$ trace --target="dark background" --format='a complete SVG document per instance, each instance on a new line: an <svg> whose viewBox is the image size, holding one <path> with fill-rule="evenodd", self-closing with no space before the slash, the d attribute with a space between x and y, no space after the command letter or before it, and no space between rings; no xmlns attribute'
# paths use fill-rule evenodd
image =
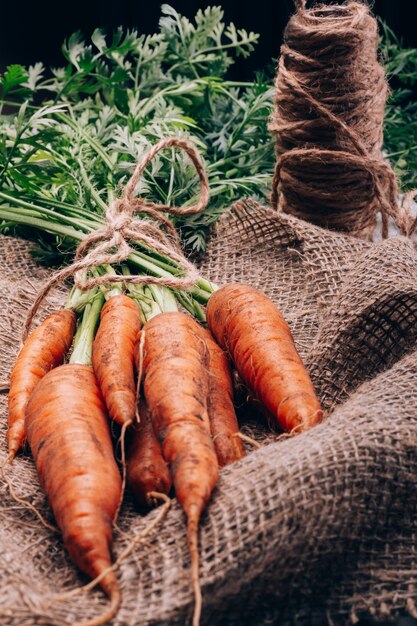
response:
<svg viewBox="0 0 417 626"><path fill-rule="evenodd" d="M79 29L88 37L97 26L109 29L120 25L137 28L140 32L151 33L157 30L161 3L157 0L61 0L0 0L0 71L12 62L27 65L40 61L55 66L64 65L60 50L63 39ZM261 39L256 51L250 59L238 62L231 72L235 79L251 78L254 70L263 68L273 57L277 57L284 27L294 7L293 0L214 0L207 2L196 0L170 0L170 4L180 12L191 18L199 8L204 8L212 4L222 4L226 20L235 22L236 26L260 33ZM396 33L402 37L407 45L417 47L417 28L413 13L416 4L415 0L374 0L374 11L386 20Z"/></svg>

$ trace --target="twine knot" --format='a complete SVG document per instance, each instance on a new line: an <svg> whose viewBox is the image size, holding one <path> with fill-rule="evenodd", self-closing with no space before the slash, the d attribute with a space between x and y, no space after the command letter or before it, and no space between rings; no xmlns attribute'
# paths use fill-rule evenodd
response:
<svg viewBox="0 0 417 626"><path fill-rule="evenodd" d="M127 229L131 226L132 222L132 217L125 212L121 213L120 211L123 207L123 203L119 200L115 200L109 208L106 217L106 221L109 232L119 232L123 235Z"/></svg>
<svg viewBox="0 0 417 626"><path fill-rule="evenodd" d="M53 287L73 275L75 285L82 290L88 290L110 282L108 276L88 276L89 270L102 265L120 264L126 261L134 251L133 246L141 245L175 261L181 272L181 276L156 277L145 274L111 275L111 283L128 282L134 284L158 284L176 289L189 290L194 286L200 276L194 265L187 260L182 251L177 231L171 221L165 214L184 215L199 213L205 209L209 200L209 185L207 175L197 150L188 140L173 137L159 141L137 165L122 194L107 207L104 226L87 235L77 248L74 262L54 275L39 292L35 301L29 311L24 327L22 342L26 339L32 322L42 301ZM196 204L186 207L174 207L154 203L134 196L135 190L143 171L158 152L169 147L180 148L187 153L195 168L200 181L200 194Z"/></svg>

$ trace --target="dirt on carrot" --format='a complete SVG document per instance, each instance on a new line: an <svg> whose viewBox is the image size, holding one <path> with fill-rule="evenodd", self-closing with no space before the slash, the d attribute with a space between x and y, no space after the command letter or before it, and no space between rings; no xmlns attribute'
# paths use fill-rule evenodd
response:
<svg viewBox="0 0 417 626"><path fill-rule="evenodd" d="M93 345L93 367L111 418L121 425L134 422L136 410L136 392L134 376L134 350L137 333L141 326L140 312L136 303L126 295L120 294L110 298L102 308L99 327Z"/></svg>
<svg viewBox="0 0 417 626"><path fill-rule="evenodd" d="M38 383L49 371L62 363L73 339L76 321L76 314L71 310L66 309L53 312L36 328L26 341L18 356L11 375L8 403L8 424L7 441L11 461L24 442L25 434L25 411L32 392Z"/></svg>

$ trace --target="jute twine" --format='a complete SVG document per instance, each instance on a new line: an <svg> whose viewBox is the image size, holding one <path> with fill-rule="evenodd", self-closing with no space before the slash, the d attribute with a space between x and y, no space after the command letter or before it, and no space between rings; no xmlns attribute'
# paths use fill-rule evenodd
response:
<svg viewBox="0 0 417 626"><path fill-rule="evenodd" d="M55 273L41 289L28 312L23 331L22 342L27 338L32 322L42 302L52 288L73 275L75 285L83 291L109 283L109 276L85 276L85 271L105 264L119 264L125 262L134 251L129 242L141 243L176 262L181 270L182 276L156 277L145 274L111 276L111 283L153 284L186 290L191 289L198 279L199 275L195 266L186 259L182 251L177 231L165 213L176 215L188 215L201 212L206 208L209 200L209 184L203 164L197 150L188 140L173 137L159 141L137 165L121 196L108 206L104 226L85 237L78 247L72 264ZM169 147L180 148L186 152L194 165L200 181L200 193L197 203L188 207L176 207L158 204L133 196L136 186L144 170L158 152Z"/></svg>
<svg viewBox="0 0 417 626"><path fill-rule="evenodd" d="M402 233L407 234L416 227L409 224L408 206L399 207L397 181L391 166L382 156L383 126L384 111L388 90L384 69L378 62L377 53L378 36L376 20L365 3L352 1L339 5L318 5L310 9L306 9L306 0L296 0L296 11L286 27L276 79L275 109L270 122L270 129L276 133L276 147L277 159L272 192L272 205L321 226L348 233L363 238L371 238L377 222L377 212L381 213L383 238L388 236L388 217L392 218Z"/></svg>

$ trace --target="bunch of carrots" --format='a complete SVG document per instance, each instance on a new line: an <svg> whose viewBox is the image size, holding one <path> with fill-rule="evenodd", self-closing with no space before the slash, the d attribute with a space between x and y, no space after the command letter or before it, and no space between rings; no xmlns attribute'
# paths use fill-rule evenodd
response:
<svg viewBox="0 0 417 626"><path fill-rule="evenodd" d="M260 291L248 285L230 284L219 289L210 283L206 309L207 328L188 313L179 311L175 294L165 287L121 287L110 283L108 287L96 288L84 294L73 288L64 309L53 312L30 335L19 354L11 375L7 440L11 462L27 439L35 461L41 484L47 495L66 547L74 563L92 579L101 576L100 585L110 599L110 605L105 614L87 623L98 625L116 615L121 599L116 573L111 568L112 525L117 516L123 496L123 481L115 458L110 428L111 419L120 426L127 439L125 473L130 491L141 506L151 506L159 494L170 494L172 488L186 515L195 602L193 625L199 624L202 603L199 580L198 533L199 520L217 482L219 468L242 458L245 454L233 402L232 367L236 370L253 396L279 428L290 433L302 432L318 423L323 415L310 379L296 350L289 327L274 304Z"/></svg>

